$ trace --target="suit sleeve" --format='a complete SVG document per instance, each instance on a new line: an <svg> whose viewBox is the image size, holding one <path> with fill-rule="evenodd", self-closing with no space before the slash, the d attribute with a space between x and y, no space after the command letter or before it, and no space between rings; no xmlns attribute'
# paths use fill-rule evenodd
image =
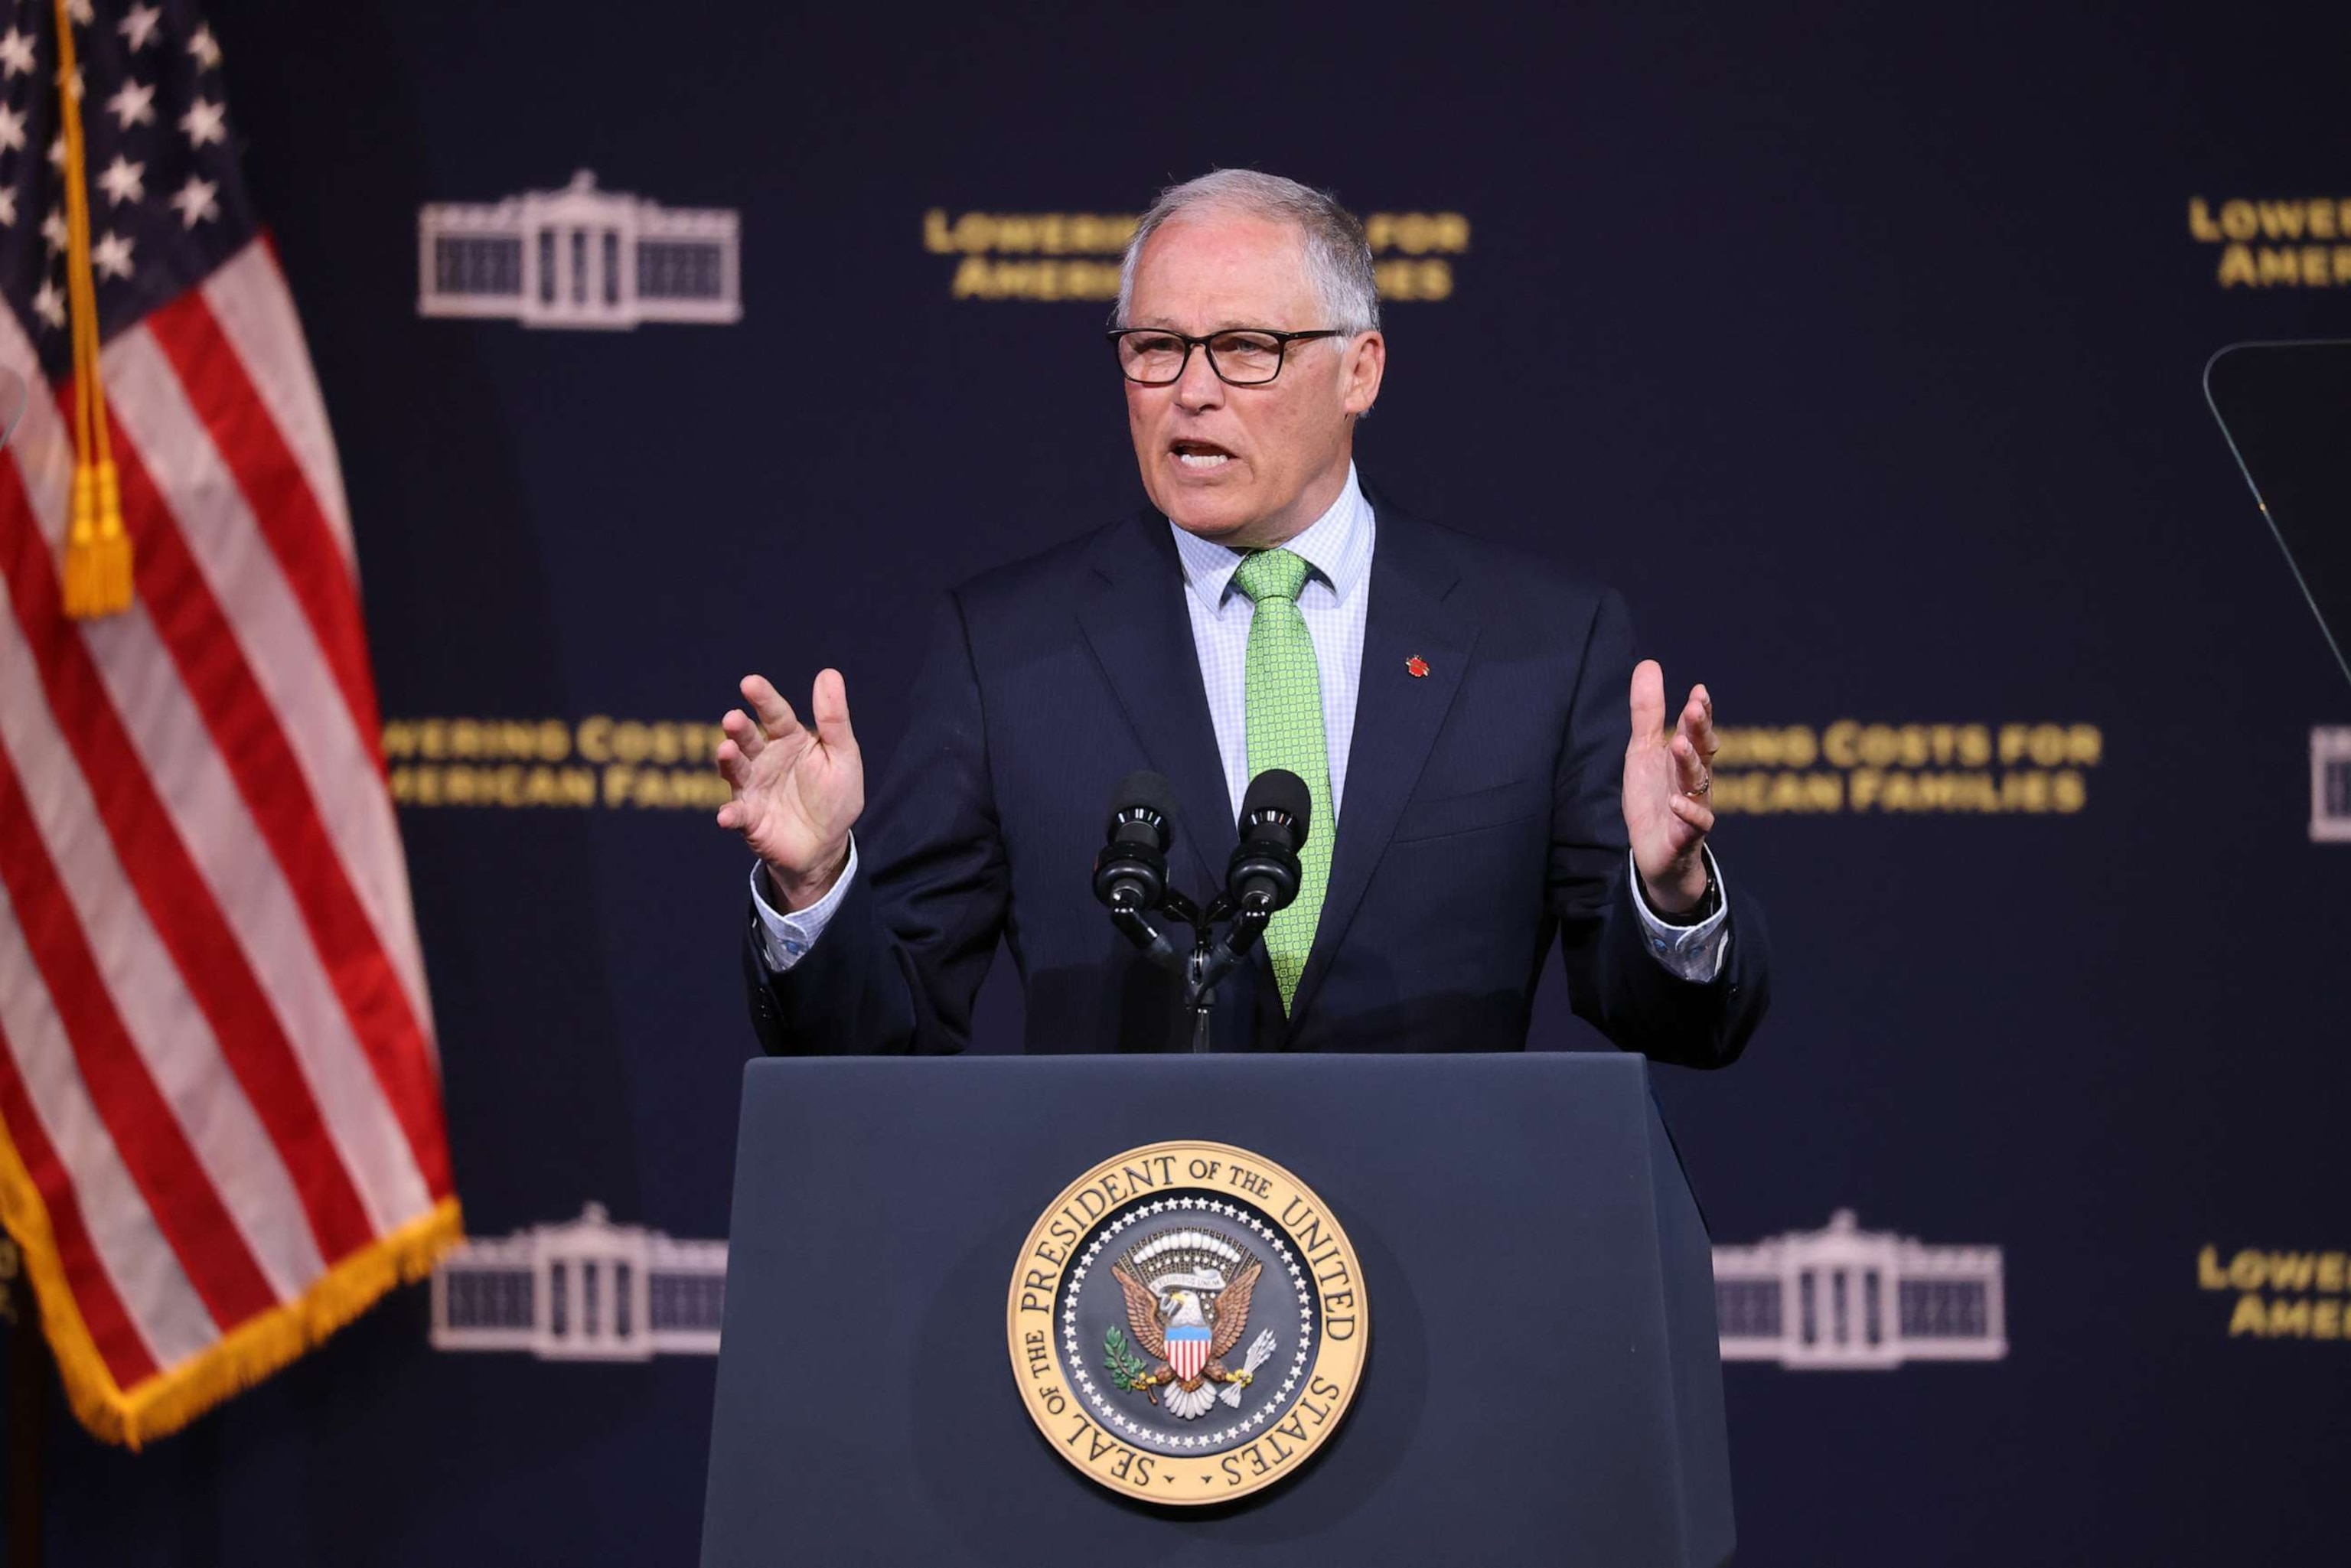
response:
<svg viewBox="0 0 2351 1568"><path fill-rule="evenodd" d="M1725 1066L1739 1056L1768 1007L1768 948L1761 906L1747 889L1730 905L1727 960L1711 981L1691 981L1671 972L1645 948L1647 934L1635 904L1621 801L1623 758L1630 738L1628 692L1634 660L1629 614L1619 594L1603 596L1589 630L1556 773L1547 896L1560 928L1572 1007L1619 1047L1679 1066Z"/></svg>
<svg viewBox="0 0 2351 1568"><path fill-rule="evenodd" d="M743 961L755 1030L768 1054L932 1054L959 1051L968 1043L974 1002L1003 931L1010 883L989 778L983 706L961 607L951 596L935 619L925 661L915 682L906 733L858 826L862 864L821 936L789 971L777 975L761 960L755 912L747 904Z"/></svg>

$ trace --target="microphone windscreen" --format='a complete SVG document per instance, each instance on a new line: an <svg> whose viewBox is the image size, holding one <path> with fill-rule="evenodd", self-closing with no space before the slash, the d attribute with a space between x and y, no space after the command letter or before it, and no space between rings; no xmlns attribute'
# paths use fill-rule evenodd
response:
<svg viewBox="0 0 2351 1568"><path fill-rule="evenodd" d="M1111 804L1112 816L1118 817L1139 808L1146 809L1168 824L1170 832L1176 813L1175 793L1171 785L1163 776L1149 770L1137 770L1122 780L1115 790Z"/></svg>
<svg viewBox="0 0 2351 1568"><path fill-rule="evenodd" d="M1244 821L1269 809L1291 818L1295 821L1297 844L1301 847L1307 841L1311 826L1311 794L1305 781L1288 769L1271 768L1253 778L1246 791L1241 814Z"/></svg>

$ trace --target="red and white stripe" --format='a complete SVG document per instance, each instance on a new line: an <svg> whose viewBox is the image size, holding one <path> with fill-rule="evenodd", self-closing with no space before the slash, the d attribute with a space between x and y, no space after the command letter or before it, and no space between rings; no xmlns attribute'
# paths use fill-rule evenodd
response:
<svg viewBox="0 0 2351 1568"><path fill-rule="evenodd" d="M429 1214L453 1192L428 1002L404 864L384 778L346 503L327 420L289 296L266 242L256 241L208 279L110 341L101 359L138 595L125 614L83 623L62 618L57 564L71 485L68 389L40 384L0 466L0 1120L41 1197L73 1301L117 1390L127 1391L208 1351L238 1326L296 1302L329 1270ZM37 363L21 323L0 307L0 363Z"/></svg>

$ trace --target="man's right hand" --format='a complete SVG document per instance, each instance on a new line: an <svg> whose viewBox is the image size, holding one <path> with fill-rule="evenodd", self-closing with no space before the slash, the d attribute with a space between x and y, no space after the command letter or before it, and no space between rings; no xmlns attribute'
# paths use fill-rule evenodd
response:
<svg viewBox="0 0 2351 1568"><path fill-rule="evenodd" d="M744 678L739 689L753 713L732 710L720 721L726 738L716 748L716 765L732 788L733 799L716 812L719 826L737 831L763 863L785 914L806 908L820 900L841 875L849 857L850 831L863 808L862 757L851 727L843 679L835 669L819 673L811 695L812 728L803 726L769 681L757 674Z"/></svg>

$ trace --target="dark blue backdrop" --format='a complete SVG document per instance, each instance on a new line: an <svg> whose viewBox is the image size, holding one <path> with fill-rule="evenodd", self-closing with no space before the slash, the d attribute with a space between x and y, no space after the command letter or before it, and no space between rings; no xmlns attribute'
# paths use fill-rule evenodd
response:
<svg viewBox="0 0 2351 1568"><path fill-rule="evenodd" d="M2229 1334L2236 1295L2199 1287L2199 1249L2351 1247L2339 1153L2347 1094L2343 847L2311 841L2310 729L2351 716L2346 692L2199 399L2202 359L2232 339L2351 333L2351 287L2223 285L2189 203L2351 197L2340 7L1649 7L1480 16L1464 5L1159 9L1033 5L938 16L866 6L218 1L213 7L256 204L276 228L341 442L387 716L715 721L747 668L801 690L821 663L843 667L868 751L892 742L924 609L954 579L1091 527L1139 498L1097 303L955 298L959 257L925 248L925 213L1133 213L1167 179L1242 162L1335 186L1359 211L1462 214L1447 298L1391 306L1389 382L1360 461L1414 510L1541 549L1625 591L1670 681L1708 680L1729 725L2081 723L2103 737L2083 810L2057 814L1826 812L1732 817L1717 836L1729 882L1771 902L1780 965L1774 1016L1743 1063L1662 1091L1719 1241L1749 1242L1858 1208L1865 1227L2004 1249L2011 1352L2003 1362L1847 1375L1728 1369L1744 1562L2320 1562L2338 1555L2351 1343ZM477 1236L569 1217L587 1200L675 1236L724 1235L738 1068L752 1048L735 970L746 862L702 810L404 809L463 1197ZM141 1456L54 1436L52 1563L686 1562L698 1531L713 1363L686 1357L616 1367L433 1353L413 1290L268 1385ZM603 333L418 318L417 209L559 187L584 166L609 190L741 214L741 322ZM997 977L986 1039L1014 1040L1019 999ZM1541 1014L1547 1043L1584 1044L1553 985Z"/></svg>

